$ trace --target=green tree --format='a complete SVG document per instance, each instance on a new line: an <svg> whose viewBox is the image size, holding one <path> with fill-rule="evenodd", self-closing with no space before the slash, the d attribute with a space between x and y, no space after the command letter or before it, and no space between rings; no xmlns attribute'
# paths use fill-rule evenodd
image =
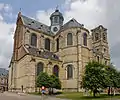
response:
<svg viewBox="0 0 120 100"><path fill-rule="evenodd" d="M107 77L105 69L106 66L97 62L93 61L91 62L89 62L86 66L85 75L84 73L83 80L83 88L91 90L93 92L93 96L96 96L96 94L98 90L98 89L102 88L101 89L106 87L106 85L107 81L106 81L108 77Z"/></svg>
<svg viewBox="0 0 120 100"><path fill-rule="evenodd" d="M106 72L107 70L107 74L109 78L107 85L109 87L108 91L108 95L110 95L110 92L112 91L110 91L112 87L117 88L119 88L120 86L120 72L117 71L113 65L109 65L111 66L107 67Z"/></svg>
<svg viewBox="0 0 120 100"><path fill-rule="evenodd" d="M50 75L50 79L49 82L50 86L50 90L53 94L53 88L57 89L61 89L61 83L59 79L59 78L54 75Z"/></svg>
<svg viewBox="0 0 120 100"><path fill-rule="evenodd" d="M36 82L37 87L39 87L46 86L44 87L49 88L50 84L49 83L50 78L47 73L43 72L41 72L38 76ZM39 90L39 92L40 92L40 91Z"/></svg>

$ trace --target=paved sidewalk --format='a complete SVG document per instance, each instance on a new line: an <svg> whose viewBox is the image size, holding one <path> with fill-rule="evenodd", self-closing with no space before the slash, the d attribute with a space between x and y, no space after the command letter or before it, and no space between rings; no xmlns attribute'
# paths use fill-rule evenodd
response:
<svg viewBox="0 0 120 100"><path fill-rule="evenodd" d="M0 93L0 100L42 100L41 97L42 96L31 95L22 93L18 93L17 95L17 93L5 92L4 93ZM60 99L55 97L49 96L44 96L43 100L69 100L67 99Z"/></svg>

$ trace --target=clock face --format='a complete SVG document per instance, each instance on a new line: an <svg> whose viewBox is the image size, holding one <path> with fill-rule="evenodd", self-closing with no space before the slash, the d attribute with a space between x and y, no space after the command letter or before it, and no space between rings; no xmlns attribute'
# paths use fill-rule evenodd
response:
<svg viewBox="0 0 120 100"><path fill-rule="evenodd" d="M53 29L54 32L58 31L58 29L59 28L55 27Z"/></svg>

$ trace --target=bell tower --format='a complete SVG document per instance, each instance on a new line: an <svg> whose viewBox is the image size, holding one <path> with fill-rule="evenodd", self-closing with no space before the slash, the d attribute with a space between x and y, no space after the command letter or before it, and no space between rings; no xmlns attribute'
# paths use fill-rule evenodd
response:
<svg viewBox="0 0 120 100"><path fill-rule="evenodd" d="M60 28L63 24L64 19L62 13L61 14L57 8L56 8L55 12L52 13L50 17L51 23L51 30L55 35L60 29Z"/></svg>
<svg viewBox="0 0 120 100"><path fill-rule="evenodd" d="M109 49L107 37L107 29L105 28L101 25L99 25L99 26L91 30L92 34L92 40L93 52L93 56L94 60L99 61L97 62L107 65L111 64L110 63L110 58Z"/></svg>

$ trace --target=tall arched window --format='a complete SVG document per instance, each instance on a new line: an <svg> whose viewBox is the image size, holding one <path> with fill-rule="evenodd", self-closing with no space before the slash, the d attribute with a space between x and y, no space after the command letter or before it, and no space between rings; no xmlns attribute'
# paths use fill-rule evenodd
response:
<svg viewBox="0 0 120 100"><path fill-rule="evenodd" d="M44 66L42 62L39 62L37 65L37 77L41 71L42 73L43 71L43 66Z"/></svg>
<svg viewBox="0 0 120 100"><path fill-rule="evenodd" d="M97 56L97 60L99 63L100 60L99 56Z"/></svg>
<svg viewBox="0 0 120 100"><path fill-rule="evenodd" d="M86 46L87 46L87 34L85 32L83 35L83 45Z"/></svg>
<svg viewBox="0 0 120 100"><path fill-rule="evenodd" d="M107 65L107 61L105 61L105 65Z"/></svg>
<svg viewBox="0 0 120 100"><path fill-rule="evenodd" d="M53 74L58 77L59 77L59 68L56 64L53 69Z"/></svg>
<svg viewBox="0 0 120 100"><path fill-rule="evenodd" d="M37 46L37 35L33 33L31 35L31 45L33 46Z"/></svg>
<svg viewBox="0 0 120 100"><path fill-rule="evenodd" d="M71 65L67 65L67 79L72 79L73 77L73 66Z"/></svg>
<svg viewBox="0 0 120 100"><path fill-rule="evenodd" d="M45 49L50 51L50 39L46 38L45 41Z"/></svg>
<svg viewBox="0 0 120 100"><path fill-rule="evenodd" d="M96 42L99 38L99 34L97 32L95 35L95 40Z"/></svg>
<svg viewBox="0 0 120 100"><path fill-rule="evenodd" d="M56 15L54 18L54 23L58 23L58 17Z"/></svg>
<svg viewBox="0 0 120 100"><path fill-rule="evenodd" d="M103 33L103 40L106 40L106 35L107 34Z"/></svg>
<svg viewBox="0 0 120 100"><path fill-rule="evenodd" d="M57 47L56 45L56 50L59 51L59 38L58 37L56 41Z"/></svg>
<svg viewBox="0 0 120 100"><path fill-rule="evenodd" d="M72 33L68 33L67 36L67 45L72 45L73 43L73 38Z"/></svg>

